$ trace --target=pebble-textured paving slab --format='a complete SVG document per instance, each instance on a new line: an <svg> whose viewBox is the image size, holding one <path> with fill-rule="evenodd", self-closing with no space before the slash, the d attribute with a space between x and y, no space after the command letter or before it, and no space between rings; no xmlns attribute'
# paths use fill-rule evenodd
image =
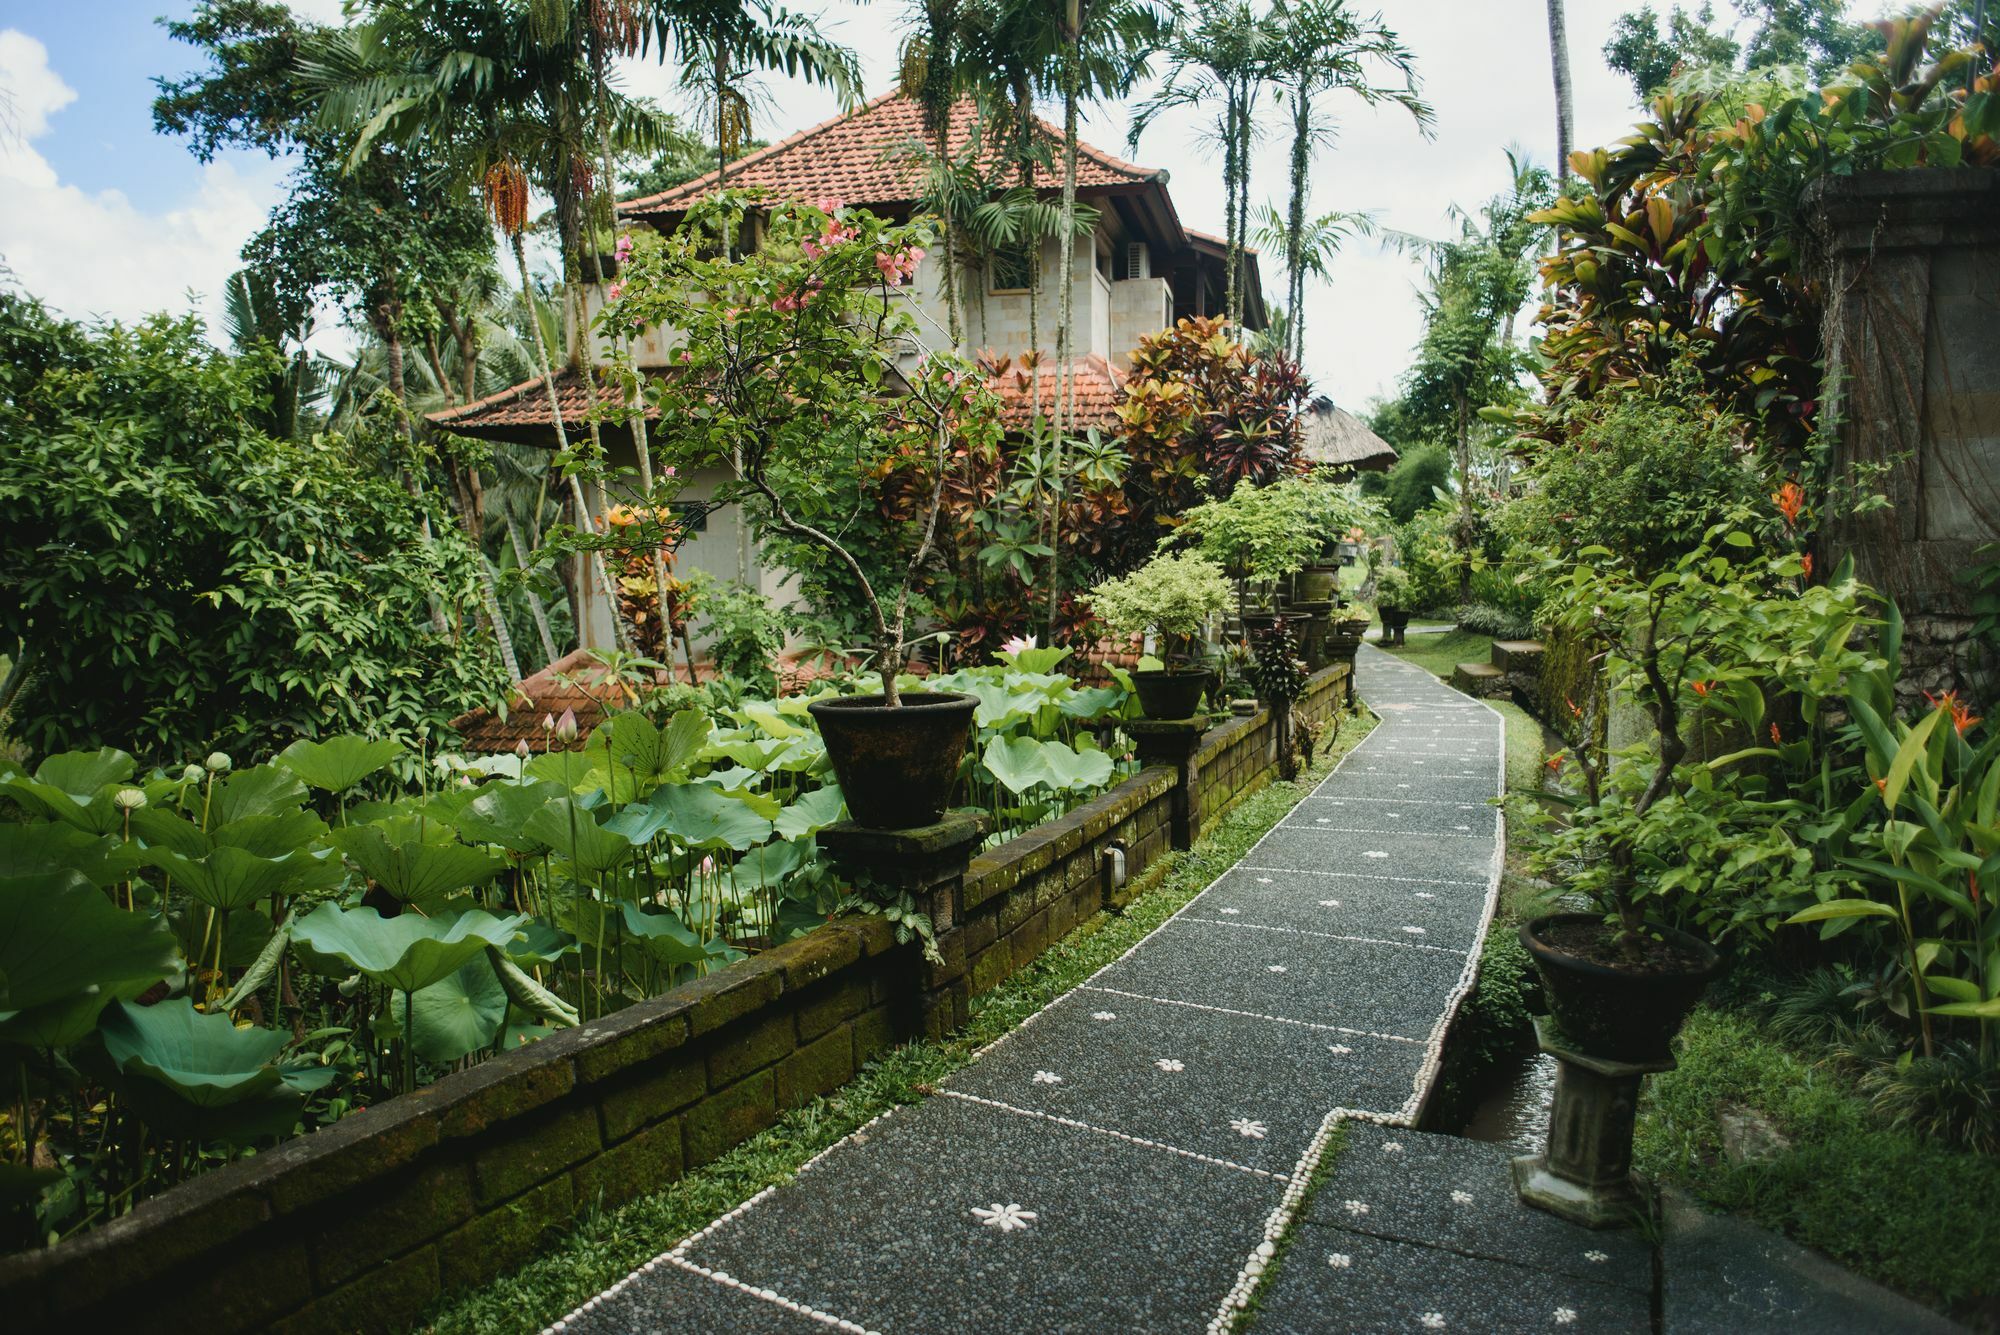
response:
<svg viewBox="0 0 2000 1335"><path fill-rule="evenodd" d="M838 1328L795 1309L776 1293L761 1294L678 1265L659 1258L584 1309L568 1316L561 1325L564 1335L688 1335L692 1332L741 1332L745 1335L821 1335Z"/></svg>
<svg viewBox="0 0 2000 1335"><path fill-rule="evenodd" d="M790 1184L752 1200L568 1320L583 1331L847 1329L889 1331L1218 1331L1250 1295L1274 1239L1289 1226L1334 1110L1387 1121L1408 1120L1432 1077L1444 1024L1463 991L1492 901L1502 730L1497 715L1371 647L1358 658L1358 690L1383 721L1355 752L1231 871L1146 939L947 1081L941 1095L883 1118L836 1146ZM1299 1227L1355 1238L1348 1253L1375 1257L1375 1290L1390 1295L1401 1249L1421 1262L1430 1254L1404 1243L1300 1223ZM1345 1329L1419 1329L1407 1302ZM1405 820L1349 818L1369 797L1411 804ZM706 1304L685 1299L689 1278L724 1291ZM1341 1329L1301 1311L1296 1330ZM1449 1287L1450 1273L1435 1264L1424 1283ZM1459 1256L1453 1266L1515 1268ZM727 1319L743 1301L761 1309Z"/></svg>
<svg viewBox="0 0 2000 1335"><path fill-rule="evenodd" d="M1575 1332L1645 1335L1652 1330L1648 1296L1626 1289L1550 1275L1509 1264L1389 1240L1312 1223L1301 1224L1277 1278L1260 1299L1260 1314L1251 1327L1258 1335L1421 1335L1432 1331L1463 1332L1469 1335L1558 1335Z"/></svg>

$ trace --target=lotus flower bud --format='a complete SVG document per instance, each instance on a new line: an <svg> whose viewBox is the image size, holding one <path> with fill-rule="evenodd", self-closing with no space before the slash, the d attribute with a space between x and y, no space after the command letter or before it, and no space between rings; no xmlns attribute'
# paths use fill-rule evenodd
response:
<svg viewBox="0 0 2000 1335"><path fill-rule="evenodd" d="M514 752L516 756L525 761L531 757L531 749L524 738L517 742Z"/></svg>
<svg viewBox="0 0 2000 1335"><path fill-rule="evenodd" d="M553 714L545 714L542 726L546 732L553 732L556 726L556 721Z"/></svg>
<svg viewBox="0 0 2000 1335"><path fill-rule="evenodd" d="M181 776L183 782L195 782L202 778L204 772L201 766L189 763L184 769Z"/></svg>
<svg viewBox="0 0 2000 1335"><path fill-rule="evenodd" d="M559 741L566 743L576 740L579 731L576 717L573 709L566 709L555 725L555 735Z"/></svg>
<svg viewBox="0 0 2000 1335"><path fill-rule="evenodd" d="M135 788L122 788L113 797L114 805L123 810L130 811L141 809L147 805L148 799L145 791Z"/></svg>
<svg viewBox="0 0 2000 1335"><path fill-rule="evenodd" d="M231 758L225 753L219 751L210 754L204 763L207 770L213 773L218 773L230 770L232 763Z"/></svg>

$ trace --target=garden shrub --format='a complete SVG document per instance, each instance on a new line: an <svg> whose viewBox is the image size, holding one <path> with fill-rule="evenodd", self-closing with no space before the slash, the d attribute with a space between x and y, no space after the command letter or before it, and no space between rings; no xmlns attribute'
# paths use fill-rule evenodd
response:
<svg viewBox="0 0 2000 1335"><path fill-rule="evenodd" d="M1395 536L1400 564L1409 577L1408 609L1424 615L1449 614L1459 601L1456 568L1457 557L1453 538L1456 515L1445 507L1437 506L1420 512L1407 523L1396 529Z"/></svg>
<svg viewBox="0 0 2000 1335"><path fill-rule="evenodd" d="M1532 619L1522 617L1505 609L1488 604L1475 602L1459 606L1455 615L1456 624L1459 629L1499 639L1530 639L1536 630Z"/></svg>
<svg viewBox="0 0 2000 1335"><path fill-rule="evenodd" d="M479 589L474 555L434 496L414 499L394 477L413 465L401 435L379 424L302 443L275 439L249 423L266 408L272 354L226 355L207 343L196 320L156 317L132 327L67 322L21 293L0 290L0 639L19 643L34 667L14 705L11 730L33 753L114 745L145 759L182 759L211 750L264 751L303 735L350 731L411 737L493 697L502 684L490 641L472 627Z"/></svg>

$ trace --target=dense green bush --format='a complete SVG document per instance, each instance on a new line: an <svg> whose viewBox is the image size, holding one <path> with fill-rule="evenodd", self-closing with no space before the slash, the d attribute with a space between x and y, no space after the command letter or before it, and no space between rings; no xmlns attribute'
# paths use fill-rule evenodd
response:
<svg viewBox="0 0 2000 1335"><path fill-rule="evenodd" d="M1453 540L1454 513L1440 506L1421 511L1394 531L1399 561L1409 578L1406 608L1423 614L1448 613L1458 603L1458 588Z"/></svg>
<svg viewBox="0 0 2000 1335"><path fill-rule="evenodd" d="M1456 624L1459 629L1500 639L1531 639L1536 630L1532 619L1523 617L1507 609L1484 603L1475 602L1459 606L1456 613Z"/></svg>
<svg viewBox="0 0 2000 1335"><path fill-rule="evenodd" d="M7 727L35 753L114 744L146 760L181 759L216 748L252 752L325 731L410 735L487 699L500 687L490 644L471 629L478 575L457 525L436 504L412 498L397 481L399 433L278 441L249 423L265 410L270 357L224 355L205 342L197 322L156 317L132 328L63 321L23 294L0 291L0 645L19 643L32 668ZM439 633L433 610L454 630Z"/></svg>
<svg viewBox="0 0 2000 1335"><path fill-rule="evenodd" d="M1747 445L1747 425L1704 401L1688 372L1567 405L1557 443L1535 442L1529 490L1503 508L1495 524L1511 546L1551 549L1566 555L1599 545L1629 559L1641 571L1657 570L1700 544L1707 529L1765 506L1771 488Z"/></svg>

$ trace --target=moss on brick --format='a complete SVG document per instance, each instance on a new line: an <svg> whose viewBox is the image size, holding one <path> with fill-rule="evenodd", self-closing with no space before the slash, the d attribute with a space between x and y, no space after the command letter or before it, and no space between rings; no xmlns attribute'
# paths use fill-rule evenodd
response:
<svg viewBox="0 0 2000 1335"><path fill-rule="evenodd" d="M577 1209L612 1208L679 1179L684 1163L682 1124L680 1118L669 1118L640 1131L579 1166L572 1174Z"/></svg>
<svg viewBox="0 0 2000 1335"><path fill-rule="evenodd" d="M708 1088L705 1059L698 1055L683 1055L664 1063L659 1069L608 1088L599 1097L606 1141L621 1140L639 1128L690 1105L705 1094Z"/></svg>
<svg viewBox="0 0 2000 1335"><path fill-rule="evenodd" d="M711 1161L728 1149L771 1124L776 1118L775 1078L771 1070L762 1070L723 1090L714 1092L688 1113L686 1120L686 1146L688 1167L696 1167Z"/></svg>
<svg viewBox="0 0 2000 1335"><path fill-rule="evenodd" d="M811 1041L843 1021L850 1019L866 1007L869 997L866 980L857 974L832 980L815 989L809 999L803 1000L796 1013L797 1032L801 1041Z"/></svg>
<svg viewBox="0 0 2000 1335"><path fill-rule="evenodd" d="M780 1109L796 1108L846 1083L854 1075L853 1037L847 1026L843 1025L818 1039L802 1046L779 1063L776 1070L776 1098Z"/></svg>
<svg viewBox="0 0 2000 1335"><path fill-rule="evenodd" d="M470 1219L474 1210L470 1167L462 1161L431 1165L409 1175L402 1175L363 1196L342 1200L337 1207L337 1218L314 1230L312 1249L317 1284L322 1288L340 1285L372 1266L411 1249Z"/></svg>
<svg viewBox="0 0 2000 1335"><path fill-rule="evenodd" d="M271 1328L276 1335L351 1335L355 1332L397 1331L413 1324L440 1292L437 1248L426 1246L395 1261L372 1270L316 1300Z"/></svg>
<svg viewBox="0 0 2000 1335"><path fill-rule="evenodd" d="M782 968L769 965L759 956L732 966L676 990L691 1003L690 1032L695 1038L710 1033L776 1000L782 990Z"/></svg>
<svg viewBox="0 0 2000 1335"><path fill-rule="evenodd" d="M589 1104L574 1104L537 1117L535 1124L521 1126L506 1142L481 1152L473 1162L476 1199L481 1208L511 1197L596 1155L602 1148L597 1108Z"/></svg>
<svg viewBox="0 0 2000 1335"><path fill-rule="evenodd" d="M575 1209L574 1186L565 1174L488 1211L441 1239L438 1245L440 1287L447 1291L476 1285L514 1268L533 1255L548 1236L567 1227Z"/></svg>
<svg viewBox="0 0 2000 1335"><path fill-rule="evenodd" d="M772 1065L795 1047L794 1021L790 1011L780 1009L745 1026L740 1026L720 1035L707 1056L710 1089L718 1089L731 1084L753 1071Z"/></svg>
<svg viewBox="0 0 2000 1335"><path fill-rule="evenodd" d="M690 1002L674 993L626 1008L592 1023L605 1029L602 1038L574 1055L577 1078L586 1083L600 1081L629 1067L649 1063L685 1044L690 1036L689 1024Z"/></svg>

